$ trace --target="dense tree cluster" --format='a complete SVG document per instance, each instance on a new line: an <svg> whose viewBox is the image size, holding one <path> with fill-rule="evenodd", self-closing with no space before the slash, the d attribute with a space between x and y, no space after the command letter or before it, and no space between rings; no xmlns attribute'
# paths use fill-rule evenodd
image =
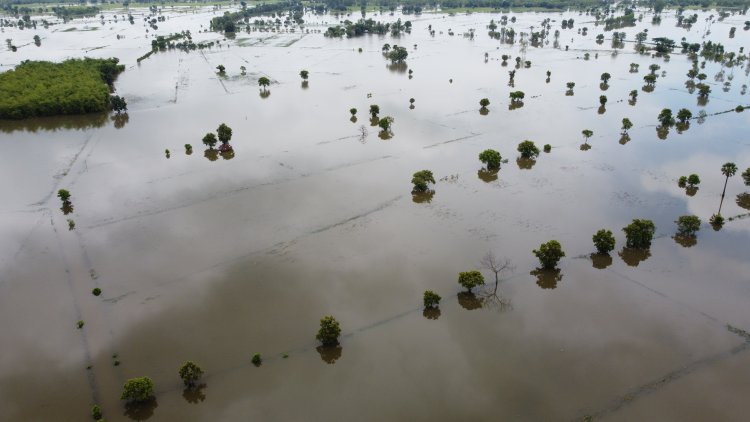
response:
<svg viewBox="0 0 750 422"><path fill-rule="evenodd" d="M19 119L43 116L81 114L110 110L110 91L115 78L124 70L124 66L118 64L118 59L86 59L72 59L59 63L43 61L24 61L13 70L0 74L0 111L0 119Z"/></svg>

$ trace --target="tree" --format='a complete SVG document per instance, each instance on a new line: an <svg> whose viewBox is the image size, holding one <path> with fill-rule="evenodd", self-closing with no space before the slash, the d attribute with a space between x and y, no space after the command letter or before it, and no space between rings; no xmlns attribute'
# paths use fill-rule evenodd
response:
<svg viewBox="0 0 750 422"><path fill-rule="evenodd" d="M700 82L697 86L699 93L698 97L702 98L706 98L711 93L711 89L708 85L701 83Z"/></svg>
<svg viewBox="0 0 750 422"><path fill-rule="evenodd" d="M378 125L384 133L389 133L393 122L394 118L390 116L385 116L378 121Z"/></svg>
<svg viewBox="0 0 750 422"><path fill-rule="evenodd" d="M127 104L124 98L116 95L112 95L111 97L110 95L110 106L112 110L119 114L123 111L127 111Z"/></svg>
<svg viewBox="0 0 750 422"><path fill-rule="evenodd" d="M636 90L631 90L629 94L630 98L631 96L632 101L635 101L638 95L638 91Z"/></svg>
<svg viewBox="0 0 750 422"><path fill-rule="evenodd" d="M641 219L634 219L631 224L623 228L626 235L626 246L632 248L649 248L655 232L655 225L651 220Z"/></svg>
<svg viewBox="0 0 750 422"><path fill-rule="evenodd" d="M499 273L507 270L511 270L513 267L509 259L494 255L492 252L488 252L481 258L480 263L481 267L488 270L493 272L495 276L495 287L496 289L499 282Z"/></svg>
<svg viewBox="0 0 750 422"><path fill-rule="evenodd" d="M218 139L222 144L226 144L231 140L232 134L232 129L229 127L224 123L222 123L217 129Z"/></svg>
<svg viewBox="0 0 750 422"><path fill-rule="evenodd" d="M627 134L628 131L633 125L629 118L623 118L622 121L622 126L623 134Z"/></svg>
<svg viewBox="0 0 750 422"><path fill-rule="evenodd" d="M301 72L300 70L300 75L303 80L307 80L309 75L309 72L306 70L302 70Z"/></svg>
<svg viewBox="0 0 750 422"><path fill-rule="evenodd" d="M215 68L217 69L219 74L221 75L225 74L225 66L224 66L220 64Z"/></svg>
<svg viewBox="0 0 750 422"><path fill-rule="evenodd" d="M203 374L203 370L198 365L191 361L186 361L179 369L179 376L183 381L185 386L190 388L194 387L197 381L201 378Z"/></svg>
<svg viewBox="0 0 750 422"><path fill-rule="evenodd" d="M490 106L490 102L489 99L485 98L484 98L482 99L481 99L479 103L480 103L482 109L486 109L489 104Z"/></svg>
<svg viewBox="0 0 750 422"><path fill-rule="evenodd" d="M742 173L742 177L746 186L750 186L750 167L749 167Z"/></svg>
<svg viewBox="0 0 750 422"><path fill-rule="evenodd" d="M656 80L656 75L652 74L648 74L643 77L643 78L647 86L652 86L655 84Z"/></svg>
<svg viewBox="0 0 750 422"><path fill-rule="evenodd" d="M428 309L433 308L437 308L441 299L441 296L437 294L430 290L424 291L423 300L424 308Z"/></svg>
<svg viewBox="0 0 750 422"><path fill-rule="evenodd" d="M584 136L585 140L585 142L587 142L589 138L593 135L593 131L589 130L590 129L586 129L582 131L582 135Z"/></svg>
<svg viewBox="0 0 750 422"><path fill-rule="evenodd" d="M393 45L392 50L385 55L393 63L403 63L406 59L408 55L406 48Z"/></svg>
<svg viewBox="0 0 750 422"><path fill-rule="evenodd" d="M64 203L68 203L71 196L70 192L68 190L64 189L59 189L57 195L62 201Z"/></svg>
<svg viewBox="0 0 750 422"><path fill-rule="evenodd" d="M154 382L148 377L142 377L129 379L124 385L121 400L125 400L129 403L137 403L147 401L153 397L154 391Z"/></svg>
<svg viewBox="0 0 750 422"><path fill-rule="evenodd" d="M540 151L533 141L525 140L518 144L517 150L521 155L522 158L533 158L539 155Z"/></svg>
<svg viewBox="0 0 750 422"><path fill-rule="evenodd" d="M434 179L433 173L429 170L421 170L413 174L412 182L414 186L413 192L427 192L429 189L429 183L436 183Z"/></svg>
<svg viewBox="0 0 750 422"><path fill-rule="evenodd" d="M686 181L687 183L690 187L694 187L700 184L700 179L698 175L696 174L692 174L687 177Z"/></svg>
<svg viewBox="0 0 750 422"><path fill-rule="evenodd" d="M651 74L654 74L655 76L656 70L657 72L660 68L660 66L656 64L651 64L649 67Z"/></svg>
<svg viewBox="0 0 750 422"><path fill-rule="evenodd" d="M611 75L609 73L605 72L606 73L602 73L601 77L601 81L605 84L607 84L609 79L611 78Z"/></svg>
<svg viewBox="0 0 750 422"><path fill-rule="evenodd" d="M258 79L258 85L262 87L265 92L266 88L266 87L270 85L270 79L264 76Z"/></svg>
<svg viewBox="0 0 750 422"><path fill-rule="evenodd" d="M511 102L518 102L523 100L526 94L522 91L512 91L514 92L510 92L509 97L510 95Z"/></svg>
<svg viewBox="0 0 750 422"><path fill-rule="evenodd" d="M731 162L728 162L722 165L721 170L722 174L725 175L725 183L722 194L722 202L725 195L726 188L729 177L733 177L737 171L737 165Z"/></svg>
<svg viewBox="0 0 750 422"><path fill-rule="evenodd" d="M214 133L208 133L203 137L202 142L211 149L216 145L217 141L217 139Z"/></svg>
<svg viewBox="0 0 750 422"><path fill-rule="evenodd" d="M572 91L575 86L575 83L573 82L567 82L566 85L568 89L568 90Z"/></svg>
<svg viewBox="0 0 750 422"><path fill-rule="evenodd" d="M320 321L320 328L315 338L320 341L325 346L334 346L339 343L338 339L341 332L340 323L332 316L325 316Z"/></svg>
<svg viewBox="0 0 750 422"><path fill-rule="evenodd" d="M477 286L485 284L484 278L480 271L473 270L471 271L461 272L459 273L458 282L461 286L465 288L471 293L471 289Z"/></svg>
<svg viewBox="0 0 750 422"><path fill-rule="evenodd" d="M607 97L605 95L601 95L599 98L600 105L603 107L605 105L607 101Z"/></svg>
<svg viewBox="0 0 750 422"><path fill-rule="evenodd" d="M370 105L369 111L372 117L375 118L376 118L380 111L380 109L378 105Z"/></svg>
<svg viewBox="0 0 750 422"><path fill-rule="evenodd" d="M102 412L99 406L95 404L92 408L91 413L93 419L99 422L102 418Z"/></svg>
<svg viewBox="0 0 750 422"><path fill-rule="evenodd" d="M354 116L356 115L357 111L357 109L356 108L352 108L349 110L351 115Z"/></svg>
<svg viewBox="0 0 750 422"><path fill-rule="evenodd" d="M679 121L684 124L685 123L692 117L692 113L687 109L686 108L682 108L677 112L676 116Z"/></svg>
<svg viewBox="0 0 750 422"><path fill-rule="evenodd" d="M594 234L592 238L594 244L599 254L607 254L613 250L614 250L616 242L613 233L609 230L601 229Z"/></svg>
<svg viewBox="0 0 750 422"><path fill-rule="evenodd" d="M658 119L662 126L669 126L673 124L674 124L674 118L673 118L671 109L665 108L664 107L658 116Z"/></svg>
<svg viewBox="0 0 750 422"><path fill-rule="evenodd" d="M694 237L696 232L700 229L701 223L700 218L694 215L685 215L679 217L677 221L675 221L678 227L678 235L685 237Z"/></svg>
<svg viewBox="0 0 750 422"><path fill-rule="evenodd" d="M486 165L487 170L499 169L500 167L502 158L499 152L492 149L487 149L479 154L479 160Z"/></svg>
<svg viewBox="0 0 750 422"><path fill-rule="evenodd" d="M534 255L538 258L543 268L548 269L555 268L560 259L565 256L565 254L559 242L555 240L551 240L542 244L538 250L533 250Z"/></svg>
<svg viewBox="0 0 750 422"><path fill-rule="evenodd" d="M389 52L391 48L390 44L386 43L382 46L382 49L383 53L387 53Z"/></svg>

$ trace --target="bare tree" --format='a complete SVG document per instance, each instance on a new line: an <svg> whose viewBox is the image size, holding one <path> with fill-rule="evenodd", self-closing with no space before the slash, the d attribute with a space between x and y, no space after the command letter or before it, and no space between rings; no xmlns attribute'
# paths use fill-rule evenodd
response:
<svg viewBox="0 0 750 422"><path fill-rule="evenodd" d="M490 251L484 255L480 261L481 268L491 271L495 274L495 291L497 291L499 280L499 274L508 271L512 271L514 267L509 259L507 258L496 255Z"/></svg>

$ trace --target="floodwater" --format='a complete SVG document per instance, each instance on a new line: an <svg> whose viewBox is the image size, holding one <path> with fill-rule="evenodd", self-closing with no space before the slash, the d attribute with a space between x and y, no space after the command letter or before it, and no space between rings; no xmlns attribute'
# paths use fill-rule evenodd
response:
<svg viewBox="0 0 750 422"><path fill-rule="evenodd" d="M23 60L117 56L127 68L115 85L128 102L128 118L102 115L1 123L0 214L0 420L84 420L97 402L108 420L579 420L587 416L609 420L747 420L750 314L750 219L736 218L717 232L706 221L718 210L724 181L720 165L733 160L743 172L750 164L747 112L716 114L748 103L748 67L723 68L728 91L715 78L722 66L709 61L704 69L713 92L703 107L685 87L690 61L676 49L669 61L633 53L636 31L697 43L709 38L736 52L748 39L740 14L707 25L703 11L691 30L676 28L673 12L665 12L661 25L652 25L650 15L627 33L625 48L613 57L609 31L598 46L593 18L575 13L519 13L514 28L522 32L550 17L553 33L562 18L575 18L574 30L561 30L560 48L507 45L487 37L486 25L501 14L411 16L412 34L329 40L321 35L334 16L305 16L312 33L239 32L233 41L201 30L217 12L208 9L170 10L156 33L165 35L189 28L196 41L222 41L211 50L158 52L137 65L135 60L151 48L142 18L147 9L136 9L133 26L118 11L105 13L105 21L81 19L35 31L5 28L3 35L21 48L0 53L3 72ZM456 282L458 272L476 269L487 251L509 258L514 266L494 289L494 274L484 270L488 285L467 296ZM148 407L126 410L118 397L126 379L146 375L156 382L156 400ZM705 120L659 139L656 116L663 107L707 112ZM652 218L658 230L650 251L624 250L623 227L634 218ZM224 122L233 129L234 155L203 154L202 136ZM557 273L541 272L531 251L550 239L560 240L566 253ZM738 175L730 179L721 212L726 218L747 213L747 189ZM320 317L333 314L344 329L340 349L320 349L315 337ZM198 362L206 372L199 391L184 391L176 370L186 359ZM677 216L696 213L704 222L694 243L674 238ZM593 256L592 234L602 228L612 229L618 244L611 257ZM411 197L411 174L425 168L435 173L434 195ZM379 50L385 42L408 47L407 69L390 68ZM366 112L373 103L394 120L392 137L379 137ZM508 160L497 174L483 173L477 154L488 147L496 149ZM516 145L525 138L553 148L533 162L517 160ZM524 54L533 64L517 71L512 89L499 56ZM678 177L697 172L703 181L692 197L676 185ZM422 312L421 297L426 289L442 295L440 312ZM643 78L652 62L661 66L654 92L643 92ZM65 216L55 195L58 188L70 189L74 211ZM619 143L622 117L633 120L629 143ZM524 90L524 106L510 110L509 91ZM603 71L613 74L605 93L598 84ZM261 75L273 81L265 94L256 85ZM479 99L491 100L488 113L479 113ZM640 90L635 106L627 103L630 90ZM249 361L256 352L265 358L258 368ZM307 87L301 85L301 69L311 72ZM582 129L595 132L584 149ZM573 96L565 96L567 81L576 82ZM603 114L598 108L601 94L609 97ZM228 68L225 78L215 74L220 63ZM30 41L36 32L43 38L39 48ZM629 73L629 63L640 63L639 73ZM352 106L359 110L355 124L349 119ZM461 35L474 28L474 40Z"/></svg>

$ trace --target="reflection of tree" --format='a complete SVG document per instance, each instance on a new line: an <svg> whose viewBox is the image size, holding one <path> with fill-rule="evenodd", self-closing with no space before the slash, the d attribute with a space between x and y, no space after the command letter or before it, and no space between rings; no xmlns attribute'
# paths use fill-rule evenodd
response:
<svg viewBox="0 0 750 422"><path fill-rule="evenodd" d="M697 186L689 186L691 187L686 187L685 190L687 196L691 197L695 196L699 189Z"/></svg>
<svg viewBox="0 0 750 422"><path fill-rule="evenodd" d="M489 111L490 110L485 107L483 107L479 109L479 114L483 116L484 116L488 115Z"/></svg>
<svg viewBox="0 0 750 422"><path fill-rule="evenodd" d="M153 415L154 411L159 405L154 397L150 400L145 402L132 402L125 405L125 409L124 416L125 416L132 420L141 421L149 419Z"/></svg>
<svg viewBox="0 0 750 422"><path fill-rule="evenodd" d="M408 68L408 66L405 62L402 62L398 63L391 63L387 65L388 70L392 72L402 74L406 72Z"/></svg>
<svg viewBox="0 0 750 422"><path fill-rule="evenodd" d="M621 145L625 145L626 144L631 140L630 136L627 134L623 134L620 139L619 142Z"/></svg>
<svg viewBox="0 0 750 422"><path fill-rule="evenodd" d="M89 113L91 114L77 115L57 116L16 120L0 120L0 132L7 133L11 133L15 131L26 131L34 133L40 130L47 131L56 131L60 129L78 129L99 128L104 126L108 121L108 113Z"/></svg>
<svg viewBox="0 0 750 422"><path fill-rule="evenodd" d="M352 116L350 119L351 122L353 123L357 123L358 120L356 116Z"/></svg>
<svg viewBox="0 0 750 422"><path fill-rule="evenodd" d="M225 160L229 160L235 157L235 153L234 150L226 150L228 151L224 151L220 152L221 157Z"/></svg>
<svg viewBox="0 0 750 422"><path fill-rule="evenodd" d="M114 122L114 126L116 129L120 129L124 127L129 121L129 117L128 113L118 113L111 117L112 121Z"/></svg>
<svg viewBox="0 0 750 422"><path fill-rule="evenodd" d="M392 138L393 135L391 131L381 131L378 133L378 137L383 140L387 140Z"/></svg>
<svg viewBox="0 0 750 422"><path fill-rule="evenodd" d="M600 115L604 114L606 111L606 109L604 105L602 105L597 109L597 113Z"/></svg>
<svg viewBox="0 0 750 422"><path fill-rule="evenodd" d="M486 183L495 182L498 178L498 170L488 170L483 168L478 171L477 175L479 179Z"/></svg>
<svg viewBox="0 0 750 422"><path fill-rule="evenodd" d="M587 143L585 143L580 145L580 150L583 151L587 151L591 149L591 146Z"/></svg>
<svg viewBox="0 0 750 422"><path fill-rule="evenodd" d="M204 157L208 159L210 161L216 161L218 158L218 154L219 154L218 150L212 149L214 148L209 148L204 151Z"/></svg>
<svg viewBox="0 0 750 422"><path fill-rule="evenodd" d="M676 243L684 247L688 248L696 245L697 243L697 238L695 235L687 236L689 235L684 235L676 234L673 238Z"/></svg>
<svg viewBox="0 0 750 422"><path fill-rule="evenodd" d="M642 87L642 90L647 93L650 93L654 91L655 87L650 85L646 85Z"/></svg>
<svg viewBox="0 0 750 422"><path fill-rule="evenodd" d="M740 207L747 210L750 210L750 194L748 193L742 193L737 195L736 200L736 204Z"/></svg>
<svg viewBox="0 0 750 422"><path fill-rule="evenodd" d="M624 247L618 254L625 263L629 266L636 267L642 262L646 260L651 256L650 249L646 248L632 248Z"/></svg>
<svg viewBox="0 0 750 422"><path fill-rule="evenodd" d="M263 89L265 90L261 90L259 96L264 99L269 97L271 95L271 91L269 90L267 90Z"/></svg>
<svg viewBox="0 0 750 422"><path fill-rule="evenodd" d="M657 136L659 139L666 140L669 133L669 127L667 126L661 125L656 128Z"/></svg>
<svg viewBox="0 0 750 422"><path fill-rule="evenodd" d="M482 300L473 293L471 292L464 291L457 294L457 299L460 306L467 310L474 310L482 308Z"/></svg>
<svg viewBox="0 0 750 422"><path fill-rule="evenodd" d="M192 388L185 388L182 395L185 400L189 403L196 404L204 401L206 397L203 391L206 386L205 382Z"/></svg>
<svg viewBox="0 0 750 422"><path fill-rule="evenodd" d="M373 127L377 127L380 119L377 117L371 117L370 121L370 125Z"/></svg>
<svg viewBox="0 0 750 422"><path fill-rule="evenodd" d="M524 105L523 101L511 101L508 107L509 110L513 110L518 109L523 107Z"/></svg>
<svg viewBox="0 0 750 422"><path fill-rule="evenodd" d="M532 158L528 158L519 157L516 161L518 167L522 170L530 170L536 164L536 160Z"/></svg>
<svg viewBox="0 0 750 422"><path fill-rule="evenodd" d="M430 307L432 308L427 308L423 310L423 316L428 319L432 320L436 320L441 316L441 312L439 308L435 307Z"/></svg>
<svg viewBox="0 0 750 422"><path fill-rule="evenodd" d="M305 80L301 82L301 88L303 89L307 89L309 86L309 81Z"/></svg>
<svg viewBox="0 0 750 422"><path fill-rule="evenodd" d="M73 212L74 210L74 208L71 202L67 201L64 201L62 205L61 210L65 216Z"/></svg>
<svg viewBox="0 0 750 422"><path fill-rule="evenodd" d="M537 268L529 273L537 278L536 284L543 289L554 289L557 287L557 283L562 280L562 274L560 269L558 268L547 269L543 268Z"/></svg>
<svg viewBox="0 0 750 422"><path fill-rule="evenodd" d="M412 194L412 198L413 202L418 203L430 203L435 194L435 190L427 190L429 191L421 192L413 192Z"/></svg>
<svg viewBox="0 0 750 422"><path fill-rule="evenodd" d="M613 262L613 258L608 254L593 253L590 255L592 262L593 268L600 269L605 269L610 266Z"/></svg>
<svg viewBox="0 0 750 422"><path fill-rule="evenodd" d="M322 360L328 364L333 364L341 357L343 349L339 344L334 346L318 346L316 349L320 356Z"/></svg>

